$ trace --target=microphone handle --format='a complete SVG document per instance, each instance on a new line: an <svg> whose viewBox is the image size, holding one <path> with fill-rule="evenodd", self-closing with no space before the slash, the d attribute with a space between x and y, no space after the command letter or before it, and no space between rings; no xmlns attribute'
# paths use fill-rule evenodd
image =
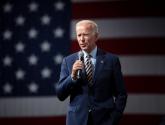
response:
<svg viewBox="0 0 165 125"><path fill-rule="evenodd" d="M82 51L80 51L79 54L79 60L81 61L85 60L83 58L84 55ZM80 79L81 77L82 70L80 68L77 72L77 79Z"/></svg>
<svg viewBox="0 0 165 125"><path fill-rule="evenodd" d="M80 79L81 77L81 70L80 68L77 72L77 79Z"/></svg>

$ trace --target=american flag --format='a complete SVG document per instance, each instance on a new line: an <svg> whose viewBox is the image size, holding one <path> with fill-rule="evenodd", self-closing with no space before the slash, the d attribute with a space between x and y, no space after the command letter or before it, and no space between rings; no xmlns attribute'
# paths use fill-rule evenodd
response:
<svg viewBox="0 0 165 125"><path fill-rule="evenodd" d="M100 38L98 42L98 47L102 48L110 52L118 54L120 59L128 94L128 100L123 119L121 121L120 125L162 125L165 114L165 48L165 10L163 4L159 1L152 2L150 1L145 1L101 0L72 0L71 2L59 0L55 1L51 0L44 1L40 0L5 0L0 3L0 75L0 123L21 124L51 124L64 125L68 99L64 102L59 102L55 95L54 86L58 79L59 72L59 68L62 58L70 53L79 50L75 37L75 32L74 30L76 21L83 19L93 19L99 25Z"/></svg>
<svg viewBox="0 0 165 125"><path fill-rule="evenodd" d="M55 97L55 85L59 78L60 66L63 57L69 54L71 42L70 37L71 7L71 2L63 0L64 1L44 0L3 0L0 4L0 117L25 117L54 115L58 114L57 107L58 109L58 105L51 105L54 107L48 106ZM52 107L48 110L44 106ZM40 110L42 112L37 112Z"/></svg>

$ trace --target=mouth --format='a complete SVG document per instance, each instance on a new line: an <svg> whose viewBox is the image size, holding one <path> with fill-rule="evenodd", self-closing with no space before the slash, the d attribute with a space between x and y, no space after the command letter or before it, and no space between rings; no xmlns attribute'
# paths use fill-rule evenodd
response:
<svg viewBox="0 0 165 125"><path fill-rule="evenodd" d="M84 44L80 44L81 47L86 47L86 45Z"/></svg>

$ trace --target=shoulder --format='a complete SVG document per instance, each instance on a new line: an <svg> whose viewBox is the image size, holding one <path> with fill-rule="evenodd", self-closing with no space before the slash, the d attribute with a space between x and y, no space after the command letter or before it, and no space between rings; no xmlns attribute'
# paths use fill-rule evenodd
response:
<svg viewBox="0 0 165 125"><path fill-rule="evenodd" d="M65 59L63 60L70 61L78 59L78 52L76 52L74 53L69 55L63 58Z"/></svg>
<svg viewBox="0 0 165 125"><path fill-rule="evenodd" d="M106 62L113 65L113 67L117 68L115 67L121 67L120 60L118 56L117 54L116 56L116 54L104 51L103 52L104 57L103 57Z"/></svg>
<svg viewBox="0 0 165 125"><path fill-rule="evenodd" d="M63 66L70 66L68 67L72 66L76 59L77 61L78 57L78 53L74 53L72 54L71 54L67 56L64 57L61 64Z"/></svg>
<svg viewBox="0 0 165 125"><path fill-rule="evenodd" d="M108 52L101 49L98 49L98 55L101 55L108 59L118 59L119 58L118 55L114 54L115 53Z"/></svg>
<svg viewBox="0 0 165 125"><path fill-rule="evenodd" d="M107 57L113 60L114 61L119 61L119 57L115 54L107 52Z"/></svg>

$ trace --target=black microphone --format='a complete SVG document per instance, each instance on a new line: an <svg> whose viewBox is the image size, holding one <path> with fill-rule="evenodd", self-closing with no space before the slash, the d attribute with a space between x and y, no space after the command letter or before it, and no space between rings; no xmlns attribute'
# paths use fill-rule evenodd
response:
<svg viewBox="0 0 165 125"><path fill-rule="evenodd" d="M84 59L84 54L81 50L78 54L80 62L81 61L85 60ZM82 70L80 68L77 72L77 78L80 79L81 78L81 74Z"/></svg>

